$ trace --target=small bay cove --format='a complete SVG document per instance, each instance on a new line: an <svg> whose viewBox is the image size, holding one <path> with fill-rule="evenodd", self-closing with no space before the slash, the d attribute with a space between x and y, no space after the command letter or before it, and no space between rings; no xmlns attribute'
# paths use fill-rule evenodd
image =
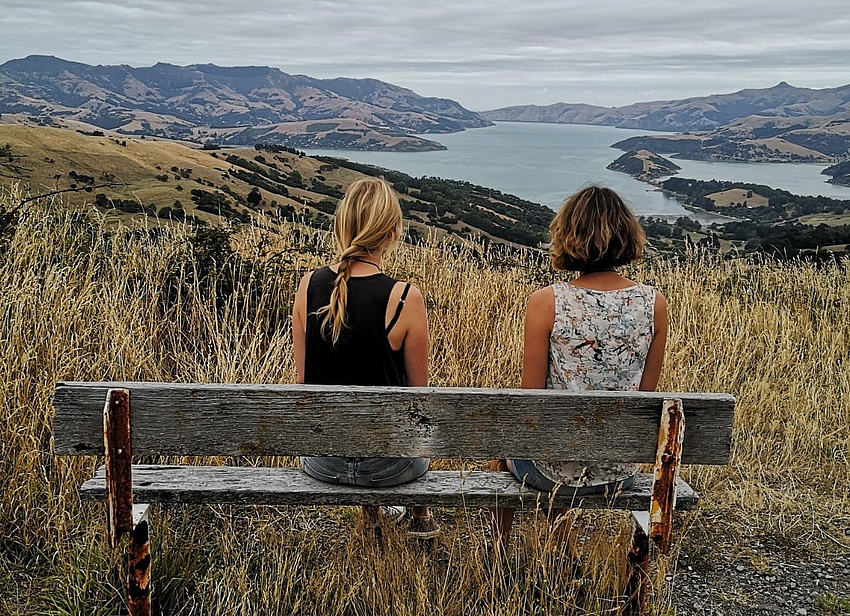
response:
<svg viewBox="0 0 850 616"><path fill-rule="evenodd" d="M621 151L609 146L630 136L645 135L648 131L596 126L530 123L500 122L493 126L438 136L438 140L449 148L444 151L403 153L327 150L308 150L307 154L339 157L398 171L417 177L432 176L465 181L492 188L555 208L567 196L584 185L596 183L611 187L629 201L639 215L672 219L684 215L705 222L719 221L723 218L706 212L695 213L684 208L680 202L649 185L622 173L606 169L607 165L621 155ZM763 184L801 195L821 195L850 200L850 188L828 184L820 173L824 166L807 164L733 163L682 160L674 159L682 169L677 176L686 178L728 180Z"/></svg>

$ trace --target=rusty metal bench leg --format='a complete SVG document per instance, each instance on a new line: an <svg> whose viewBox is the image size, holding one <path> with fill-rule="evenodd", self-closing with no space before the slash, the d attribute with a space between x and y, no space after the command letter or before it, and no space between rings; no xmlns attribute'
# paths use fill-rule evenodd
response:
<svg viewBox="0 0 850 616"><path fill-rule="evenodd" d="M679 474L685 425L681 399L665 399L658 437L657 454L651 495L649 536L656 544L662 554L668 554L672 533L672 523L676 502L676 490Z"/></svg>
<svg viewBox="0 0 850 616"><path fill-rule="evenodd" d="M131 467L129 390L121 389L110 389L107 394L107 398L103 413L103 429L105 456L107 533L108 545L114 549L118 547L123 535L133 531L132 483Z"/></svg>
<svg viewBox="0 0 850 616"><path fill-rule="evenodd" d="M669 553L672 531L672 523L676 502L676 490L681 460L685 423L682 401L676 398L664 399L658 435L656 459L649 512L632 512L633 522L632 544L628 555L629 575L626 592L628 598L623 613L628 616L636 616L645 614L648 588L649 538L656 544L661 554Z"/></svg>
<svg viewBox="0 0 850 616"><path fill-rule="evenodd" d="M641 616L645 613L647 601L649 550L649 540L646 531L649 520L648 512L638 512L632 511L632 541L628 556L629 576L626 588L626 601L623 612L624 616Z"/></svg>
<svg viewBox="0 0 850 616"><path fill-rule="evenodd" d="M114 549L118 547L124 534L130 534L128 561L128 591L130 616L150 616L150 560L148 510L148 505L133 506L132 489L132 467L129 390L124 389L109 389L103 413L103 429L105 456L107 523L107 538L109 546Z"/></svg>
<svg viewBox="0 0 850 616"><path fill-rule="evenodd" d="M149 505L133 505L134 527L130 535L128 558L128 595L129 611L132 616L150 616L151 610L151 594L150 590L151 570L148 511Z"/></svg>

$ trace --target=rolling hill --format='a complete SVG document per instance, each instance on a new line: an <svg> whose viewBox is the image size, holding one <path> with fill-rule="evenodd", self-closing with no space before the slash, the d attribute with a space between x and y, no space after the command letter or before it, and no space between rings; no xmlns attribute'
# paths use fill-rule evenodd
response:
<svg viewBox="0 0 850 616"><path fill-rule="evenodd" d="M482 238L504 244L536 247L544 240L553 212L549 208L466 182L427 178L414 178L401 173L328 157L315 158L290 148L268 144L250 148L202 149L168 141L145 138L126 138L103 134L82 134L71 130L17 125L0 125L0 184L18 183L33 196L60 192L70 205L96 207L119 219L143 215L151 216L151 224L168 224L168 219L189 220L204 224L225 219L247 222L260 217L294 219L312 226L325 227L346 185L365 175L386 177L397 191L413 238L430 233Z"/></svg>

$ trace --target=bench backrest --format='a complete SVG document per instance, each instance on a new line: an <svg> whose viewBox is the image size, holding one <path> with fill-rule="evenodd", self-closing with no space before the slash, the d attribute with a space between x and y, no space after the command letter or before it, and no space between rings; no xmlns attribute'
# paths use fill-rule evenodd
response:
<svg viewBox="0 0 850 616"><path fill-rule="evenodd" d="M104 454L102 414L109 388L130 390L132 455L229 456L274 456L319 455L400 457L573 459L655 463L660 416L664 399L680 398L686 421L682 464L726 464L730 450L734 397L725 394L591 391L581 393L552 390L221 384L176 384L133 382L89 383L59 383L55 389L54 452L61 455L100 455Z"/></svg>

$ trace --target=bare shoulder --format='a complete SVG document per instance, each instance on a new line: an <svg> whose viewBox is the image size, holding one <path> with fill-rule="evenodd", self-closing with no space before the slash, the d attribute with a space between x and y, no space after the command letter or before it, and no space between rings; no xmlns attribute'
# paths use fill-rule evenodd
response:
<svg viewBox="0 0 850 616"><path fill-rule="evenodd" d="M400 300L408 284L409 288L405 297L405 302L416 303L424 303L424 298L419 288L414 284L403 281L397 281L392 289L390 296L390 300L391 302Z"/></svg>
<svg viewBox="0 0 850 616"><path fill-rule="evenodd" d="M554 322L555 314L555 298L553 286L549 286L535 291L529 298L526 310L526 331L532 330L539 331L541 335L550 333Z"/></svg>
<svg viewBox="0 0 850 616"><path fill-rule="evenodd" d="M649 287L654 291L654 300L656 308L662 308L666 309L667 305L667 301L664 295L657 289L653 287Z"/></svg>
<svg viewBox="0 0 850 616"><path fill-rule="evenodd" d="M301 278L294 300L295 309L295 313L299 315L307 309L305 308L307 301L308 289L313 271L310 271Z"/></svg>
<svg viewBox="0 0 850 616"><path fill-rule="evenodd" d="M529 298L528 305L529 310L534 309L542 309L554 305L554 290L552 286L548 286L534 292Z"/></svg>
<svg viewBox="0 0 850 616"><path fill-rule="evenodd" d="M306 292L308 286L312 276L314 272L314 270L306 273L300 280L297 293Z"/></svg>
<svg viewBox="0 0 850 616"><path fill-rule="evenodd" d="M299 283L299 288L308 284L311 278L315 271L316 270L312 270L303 275Z"/></svg>
<svg viewBox="0 0 850 616"><path fill-rule="evenodd" d="M424 303L424 299L423 295L420 290L416 285L410 284L410 286L407 297L410 300L417 303Z"/></svg>
<svg viewBox="0 0 850 616"><path fill-rule="evenodd" d="M666 322L668 311L667 299L657 290L655 290L654 313L657 320Z"/></svg>

